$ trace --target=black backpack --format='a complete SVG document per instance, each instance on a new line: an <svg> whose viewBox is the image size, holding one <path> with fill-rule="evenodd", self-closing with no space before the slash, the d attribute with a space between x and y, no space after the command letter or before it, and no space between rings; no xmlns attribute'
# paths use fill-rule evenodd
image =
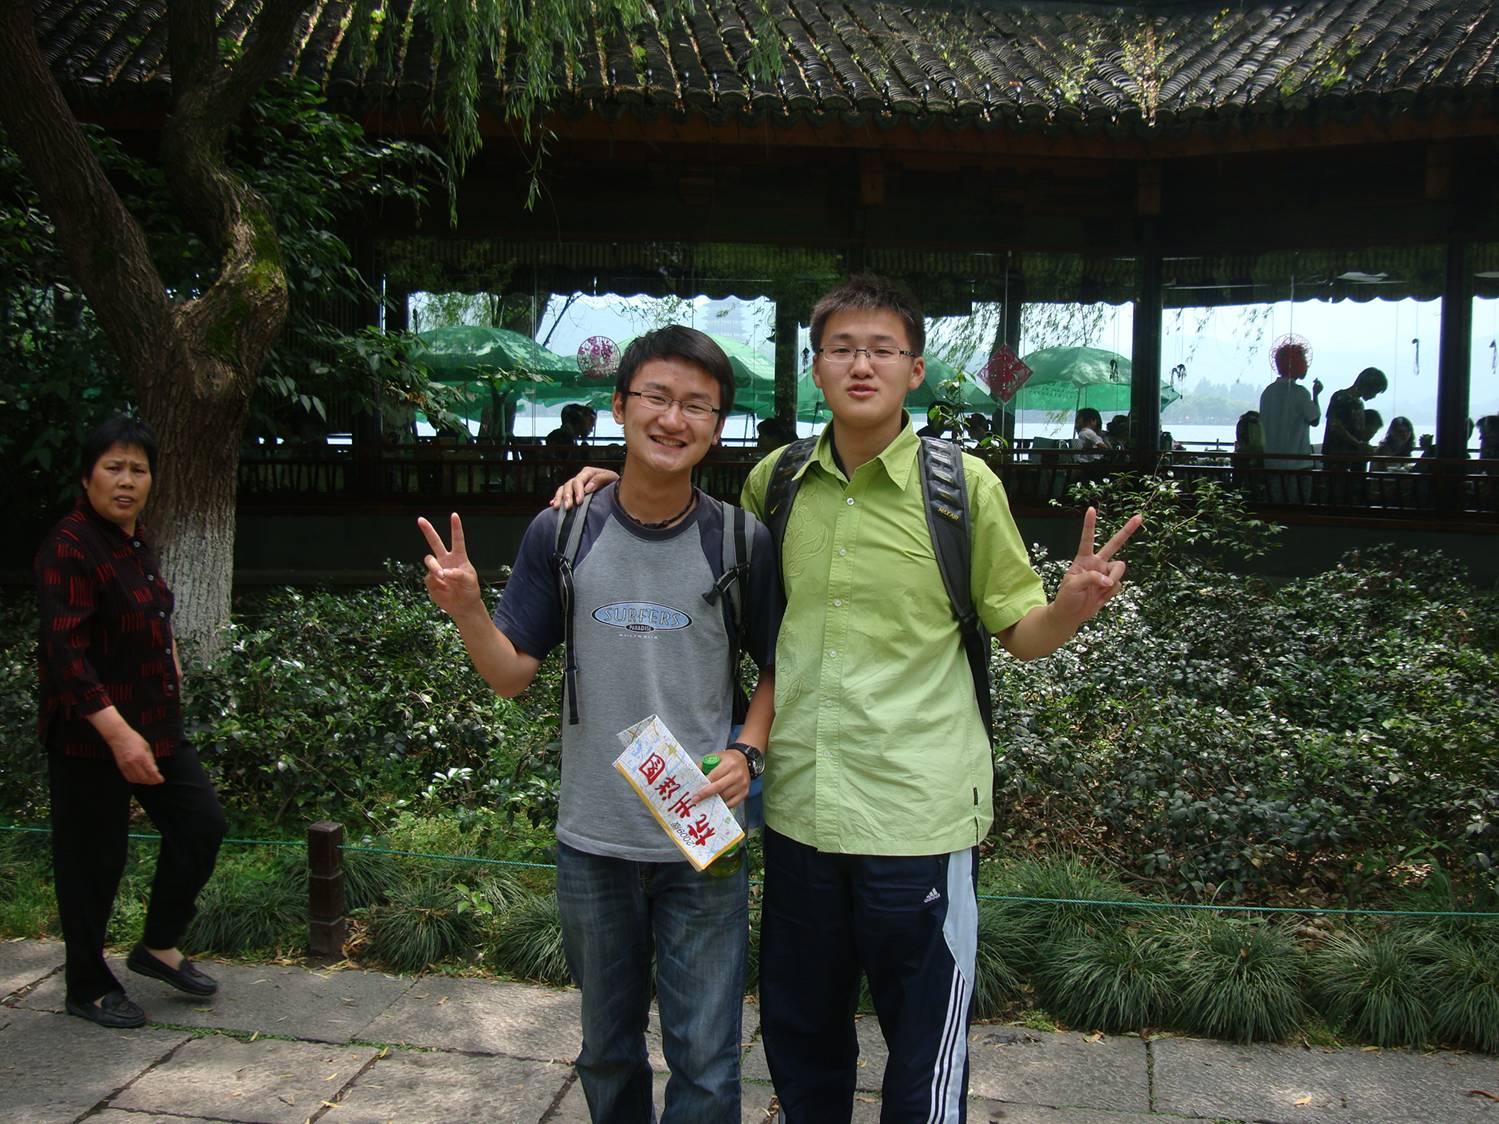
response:
<svg viewBox="0 0 1499 1124"><path fill-rule="evenodd" d="M989 681L990 636L981 623L972 600L970 577L972 556L966 483L959 446L947 440L924 436L919 438L918 465L927 524L938 566L960 633L972 676L976 698L991 746L994 742L993 703ZM765 501L766 523L780 552L792 504L801 480L798 473L812 456L818 439L810 436L796 441L784 448L773 469Z"/></svg>
<svg viewBox="0 0 1499 1124"><path fill-rule="evenodd" d="M734 693L732 718L735 723L743 723L748 707L748 699L739 677L743 615L744 588L748 580L753 542L753 517L740 508L703 495L702 503L719 503L724 511L722 543L722 574L712 587L701 595L709 605L721 602L726 628L731 640L729 656L730 677ZM559 519L554 543L553 564L556 571L564 625L564 692L568 701L568 723L578 724L577 697L578 668L575 653L573 619L574 597L573 575L588 512L595 493L589 493ZM732 533L728 525L732 516Z"/></svg>

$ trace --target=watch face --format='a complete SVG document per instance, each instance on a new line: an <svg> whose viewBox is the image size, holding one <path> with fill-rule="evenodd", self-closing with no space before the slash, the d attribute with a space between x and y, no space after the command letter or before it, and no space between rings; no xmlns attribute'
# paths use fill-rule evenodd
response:
<svg viewBox="0 0 1499 1124"><path fill-rule="evenodd" d="M761 751L755 747L740 743L736 743L728 747L738 751L744 756L751 778L756 779L762 775L764 768L764 758Z"/></svg>

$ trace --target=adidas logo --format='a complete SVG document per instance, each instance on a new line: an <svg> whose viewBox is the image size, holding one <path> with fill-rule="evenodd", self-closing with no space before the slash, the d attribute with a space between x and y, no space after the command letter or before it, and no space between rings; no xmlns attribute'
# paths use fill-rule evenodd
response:
<svg viewBox="0 0 1499 1124"><path fill-rule="evenodd" d="M927 904L939 899L940 895L934 887L923 900L923 904Z"/></svg>

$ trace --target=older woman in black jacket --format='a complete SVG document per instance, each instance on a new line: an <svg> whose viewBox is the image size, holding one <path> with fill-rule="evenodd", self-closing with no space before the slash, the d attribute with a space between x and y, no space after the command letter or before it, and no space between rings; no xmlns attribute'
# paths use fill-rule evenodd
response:
<svg viewBox="0 0 1499 1124"><path fill-rule="evenodd" d="M138 800L163 837L142 938L126 959L128 968L194 995L212 995L217 985L175 947L195 912L195 898L212 873L226 823L212 786L183 735L180 705L180 666L170 620L174 603L140 521L156 467L156 441L148 425L120 415L104 423L84 442L81 499L44 539L33 566L40 607L39 682L39 735L48 752L55 884L66 950L66 1010L108 1027L137 1027L146 1020L143 1010L128 998L104 960L105 931L125 862L131 798Z"/></svg>

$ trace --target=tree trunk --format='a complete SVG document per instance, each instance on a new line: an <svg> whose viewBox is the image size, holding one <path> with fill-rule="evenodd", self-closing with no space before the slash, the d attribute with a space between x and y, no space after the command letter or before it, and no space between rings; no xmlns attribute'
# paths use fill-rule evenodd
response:
<svg viewBox="0 0 1499 1124"><path fill-rule="evenodd" d="M236 512L236 486L242 416L237 422L210 420L211 410L202 410L188 432L179 432L185 420L175 417L155 423L162 446L173 451L160 459L158 481L159 497L151 517L152 525L171 529L162 543L161 565L178 603L176 632L186 657L210 658L222 644L224 627L230 616ZM213 434L226 434L222 441Z"/></svg>

